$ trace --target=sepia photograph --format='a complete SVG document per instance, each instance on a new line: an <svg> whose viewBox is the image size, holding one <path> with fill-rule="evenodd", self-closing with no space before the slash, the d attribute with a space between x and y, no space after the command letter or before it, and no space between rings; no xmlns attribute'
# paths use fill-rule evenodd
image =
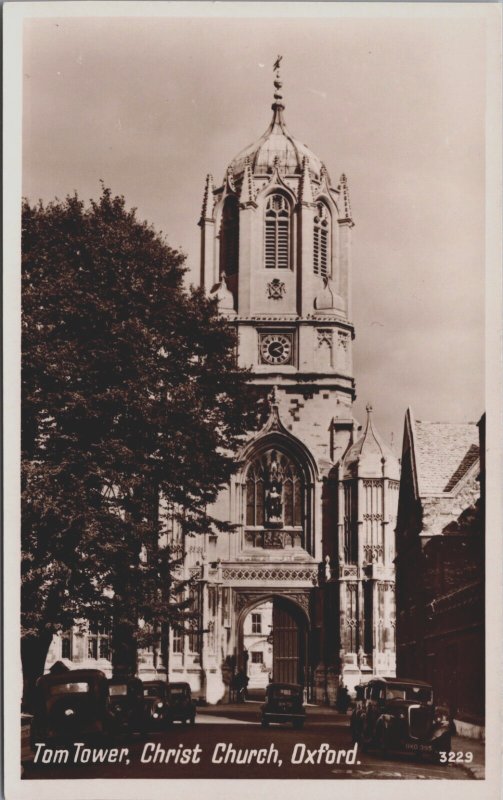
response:
<svg viewBox="0 0 503 800"><path fill-rule="evenodd" d="M53 3L6 3L6 51L5 247L4 372L12 421L5 417L6 798L163 798L169 792L272 797L286 780L294 797L312 790L333 797L332 781L351 780L355 798L374 797L380 786L421 799L433 790L443 797L498 798L501 624L500 499L486 501L486 414L489 489L497 484L502 435L496 385L501 383L500 344L500 172L495 154L501 123L498 92L501 9L496 3Z"/></svg>

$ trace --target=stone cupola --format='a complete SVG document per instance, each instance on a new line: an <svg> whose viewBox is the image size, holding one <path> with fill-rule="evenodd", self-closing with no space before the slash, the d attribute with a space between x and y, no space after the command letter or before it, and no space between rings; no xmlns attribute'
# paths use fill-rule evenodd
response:
<svg viewBox="0 0 503 800"><path fill-rule="evenodd" d="M201 283L209 295L221 289L223 272L227 290L232 294L233 307L239 319L275 315L286 320L316 316L350 320L350 230L352 226L347 180L343 174L338 185L333 185L324 163L311 149L289 131L284 117L285 107L278 57L275 67L272 119L266 131L252 144L243 149L228 165L221 184L214 188L212 176L207 176L201 218ZM230 310L226 295L226 308L221 307L222 313Z"/></svg>

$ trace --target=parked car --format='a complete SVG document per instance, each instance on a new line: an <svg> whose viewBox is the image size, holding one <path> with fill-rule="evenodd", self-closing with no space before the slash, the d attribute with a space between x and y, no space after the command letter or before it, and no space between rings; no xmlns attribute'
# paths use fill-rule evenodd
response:
<svg viewBox="0 0 503 800"><path fill-rule="evenodd" d="M168 709L168 686L165 681L157 680L143 681L143 695L144 729L145 731L165 728L168 723L167 717Z"/></svg>
<svg viewBox="0 0 503 800"><path fill-rule="evenodd" d="M143 698L143 683L139 678L115 677L108 680L108 686L110 698L109 704L111 720L111 730L114 734L138 732L142 733L144 729Z"/></svg>
<svg viewBox="0 0 503 800"><path fill-rule="evenodd" d="M265 702L261 707L261 721L262 727L267 727L271 722L284 723L291 722L295 729L301 729L305 723L306 714L303 702L303 690L302 686L296 684L278 683L270 683L266 688L266 695Z"/></svg>
<svg viewBox="0 0 503 800"><path fill-rule="evenodd" d="M34 715L31 723L30 736L30 746L35 750L35 744L52 740L64 743L106 734L109 732L110 724L108 682L103 672L93 669L68 670L59 674L48 674L39 678L36 685Z"/></svg>
<svg viewBox="0 0 503 800"><path fill-rule="evenodd" d="M353 740L359 743L363 750L377 748L384 756L390 751L401 751L424 755L438 756L439 752L449 752L451 748L452 721L446 707L434 705L432 686L425 682L393 678L379 678L370 681L364 686L356 687L356 703L350 723Z"/></svg>
<svg viewBox="0 0 503 800"><path fill-rule="evenodd" d="M176 682L167 684L167 697L166 720L168 724L178 721L195 725L196 705L192 698L190 684L185 682Z"/></svg>

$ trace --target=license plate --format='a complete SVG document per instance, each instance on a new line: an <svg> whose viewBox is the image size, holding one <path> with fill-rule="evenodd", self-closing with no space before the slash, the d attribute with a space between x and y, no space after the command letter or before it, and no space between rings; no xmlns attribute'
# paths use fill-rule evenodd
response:
<svg viewBox="0 0 503 800"><path fill-rule="evenodd" d="M431 745L424 744L410 743L405 743L405 749L410 751L431 752L432 750Z"/></svg>

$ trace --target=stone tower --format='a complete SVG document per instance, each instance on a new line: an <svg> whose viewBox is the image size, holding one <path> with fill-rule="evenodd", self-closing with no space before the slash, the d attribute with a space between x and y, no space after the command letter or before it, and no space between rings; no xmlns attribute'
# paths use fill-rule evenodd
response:
<svg viewBox="0 0 503 800"><path fill-rule="evenodd" d="M290 133L286 125L278 58L276 62L271 122L263 135L229 162L222 182L215 186L211 175L206 178L201 217L201 284L209 296L217 297L220 311L238 331L238 363L251 370L250 389L257 397L257 426L238 455L239 468L210 511L214 517L232 523L233 532L183 537L161 503L161 513L166 519L166 538L173 552L183 557L183 578L191 579L189 592L195 627L185 635L170 632L169 679L190 681L194 691L212 703L224 698L237 671L248 672L254 686L262 689L269 679L303 684L310 700L333 702L341 678L350 688L368 673L394 671L394 639L388 627L394 613L392 536L398 466L375 433L370 418L361 439L352 412L355 390L352 359L353 326L351 312L351 238L353 223L345 174L333 185L323 161ZM154 677L163 673L155 648L140 655L140 675Z"/></svg>
<svg viewBox="0 0 503 800"><path fill-rule="evenodd" d="M278 68L276 72L272 120L264 134L229 163L222 184L215 189L211 175L207 175L201 218L201 283L208 293L218 297L221 312L234 321L239 331L239 364L253 370L253 384L265 387L277 386L277 400L282 423L310 449L321 471L340 457L346 448L353 423L351 409L355 393L352 372L352 331L350 290L352 221L347 180L343 174L335 187L325 166L315 154L288 131L284 117L284 105Z"/></svg>

